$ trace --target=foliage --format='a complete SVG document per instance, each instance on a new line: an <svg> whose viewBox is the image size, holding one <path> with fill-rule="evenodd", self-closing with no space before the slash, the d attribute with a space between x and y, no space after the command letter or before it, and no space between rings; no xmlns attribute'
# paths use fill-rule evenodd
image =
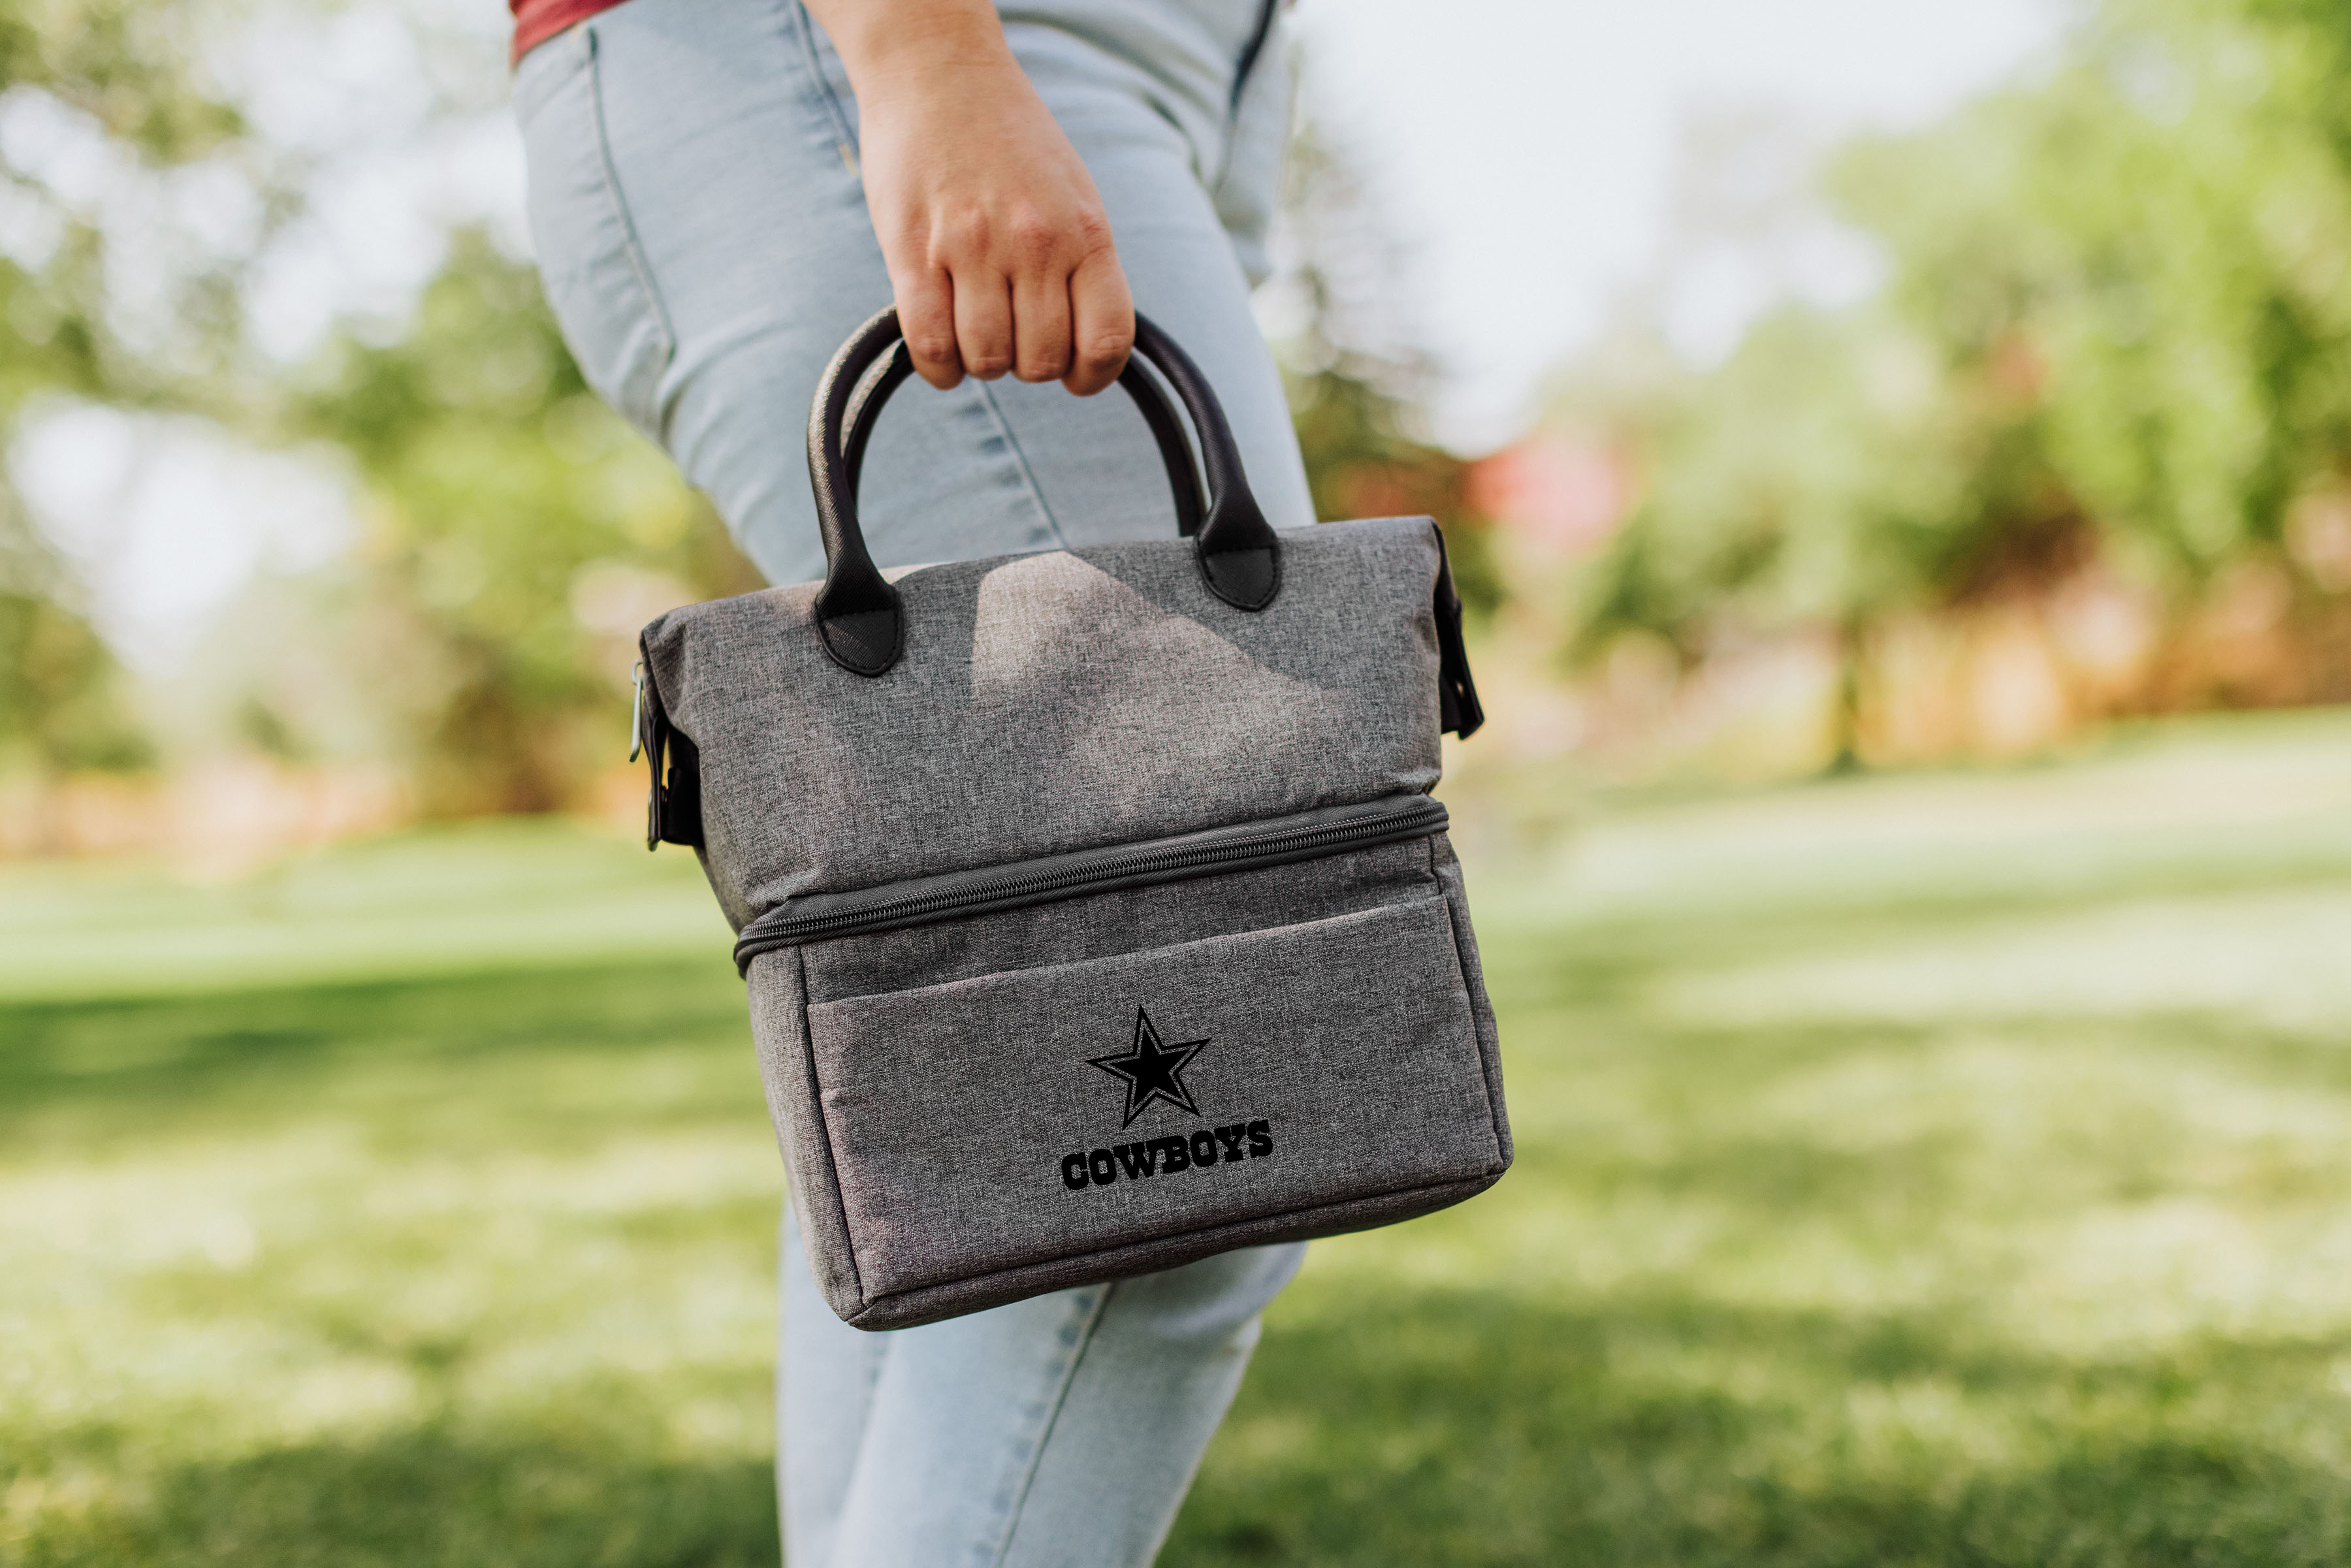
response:
<svg viewBox="0 0 2351 1568"><path fill-rule="evenodd" d="M2351 75L2341 5L2271 5L2257 0L2113 0L2092 20L2048 82L1996 96L1917 139L1857 147L1839 174L1847 206L1897 257L1896 300L1952 367L1964 371L2011 354L2027 361L2022 390L2045 409L2050 461L2065 484L2148 568L2191 590L2247 554L2283 555L2286 514L2294 498L2351 465L2351 149L2341 100Z"/></svg>
<svg viewBox="0 0 2351 1568"><path fill-rule="evenodd" d="M142 313L148 340L129 341L116 298L126 260L89 193L72 178L74 155L102 146L155 183L235 154L241 120L199 71L196 26L186 8L111 0L32 0L0 9L0 112L35 132L11 141L35 150L33 167L0 154L0 220L6 224L0 265L0 437L30 403L61 395L183 406L217 406L225 343L234 331L235 264L216 256L147 280L157 292ZM149 758L120 668L77 605L68 572L34 529L0 471L0 766L37 770L136 766ZM37 156L43 152L69 176L59 181Z"/></svg>
<svg viewBox="0 0 2351 1568"><path fill-rule="evenodd" d="M674 473L588 395L543 303L531 267L475 232L458 233L406 319L346 321L311 363L293 373L256 345L246 313L273 237L300 225L318 193L308 152L262 137L204 63L235 57L245 8L56 0L0 16L0 62L12 113L41 133L18 140L112 170L111 195L41 166L8 169L26 234L48 235L35 259L0 258L0 296L13 347L0 361L0 428L58 396L202 414L249 442L328 442L352 455L361 487L356 568L259 588L264 600L242 618L300 637L300 648L246 649L231 677L254 689L225 703L247 742L297 756L321 748L278 694L287 667L338 667L332 690L367 704L430 812L548 809L567 802L611 751L625 698L632 625L676 602L753 585L748 570ZM8 688L12 728L37 737L61 736L120 680L50 658ZM14 590L40 599L39 624L57 626L75 599L70 576L26 528ZM226 243L152 231L151 216L195 203L255 214ZM48 768L84 765L99 754L85 745L42 754ZM107 663L87 629L76 647ZM453 99L444 114L482 107Z"/></svg>
<svg viewBox="0 0 2351 1568"><path fill-rule="evenodd" d="M1426 354L1399 340L1397 266L1378 213L1356 172L1318 129L1309 123L1292 142L1282 205L1282 237L1290 253L1282 286L1295 295L1301 324L1280 346L1287 391L1318 519L1426 515L1442 522L1458 589L1473 614L1489 613L1502 595L1491 557L1489 523L1468 504L1468 463L1414 432L1435 367Z"/></svg>
<svg viewBox="0 0 2351 1568"><path fill-rule="evenodd" d="M2184 615L2229 572L2253 562L2293 573L2306 603L2351 585L2314 579L2293 533L2297 506L2343 489L2351 463L2351 64L2341 5L2259 0L2108 0L2087 15L2047 74L1987 97L1920 133L1852 144L1827 172L1835 205L1880 245L1891 274L1882 297L1840 312L1792 309L1762 321L1719 370L1687 376L1664 401L1617 411L1653 477L1639 512L1591 575L1578 652L1591 653L1628 630L1664 637L1691 660L1727 629L1829 627L1859 659L1869 630L1893 613L2044 591L2096 556L2139 576Z"/></svg>
<svg viewBox="0 0 2351 1568"><path fill-rule="evenodd" d="M637 625L676 603L758 586L758 580L657 452L627 431L590 392L560 340L532 269L470 233L460 235L403 334L380 346L346 332L298 396L292 418L299 434L333 440L354 455L370 492L360 596L375 648L378 701L409 716L428 805L439 812L552 809L613 750Z"/></svg>
<svg viewBox="0 0 2351 1568"><path fill-rule="evenodd" d="M127 720L119 667L88 623L50 595L0 591L0 774L21 757L34 768L121 769L141 766L152 759L152 747L141 731Z"/></svg>
<svg viewBox="0 0 2351 1568"><path fill-rule="evenodd" d="M1710 801L1620 801L1591 817L1578 880L1527 883L1507 845L1472 862L1482 951L1503 1030L1518 1165L1493 1192L1426 1221L1322 1243L1270 1312L1254 1365L1162 1560L1171 1568L1270 1563L1809 1568L2324 1564L2351 1556L2343 1183L2351 1177L2351 978L2335 957L2351 905L2351 832L2334 803L2351 731L2332 715L2217 722L2083 762L2008 775L1855 779ZM18 865L0 882L0 1563L68 1568L215 1562L369 1565L774 1563L769 1416L778 1164L719 923L692 856L511 821L348 848L231 885L183 883L141 867Z"/></svg>

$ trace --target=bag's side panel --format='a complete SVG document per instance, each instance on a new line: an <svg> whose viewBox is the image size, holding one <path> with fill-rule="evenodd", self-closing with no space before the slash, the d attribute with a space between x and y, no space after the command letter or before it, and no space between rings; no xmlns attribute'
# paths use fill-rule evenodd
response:
<svg viewBox="0 0 2351 1568"><path fill-rule="evenodd" d="M1498 1027L1485 985L1478 947L1471 923L1462 872L1447 835L1440 834L1426 841L1432 869L1442 888L1450 912L1458 960L1474 1013L1494 1133L1503 1167L1507 1167L1514 1155L1504 1096Z"/></svg>
<svg viewBox="0 0 2351 1568"><path fill-rule="evenodd" d="M787 949L756 957L747 977L755 1044L771 1117L778 1134L803 1245L814 1278L829 1306L841 1318L852 1319L868 1305L856 1269L807 1027L805 978L797 951Z"/></svg>

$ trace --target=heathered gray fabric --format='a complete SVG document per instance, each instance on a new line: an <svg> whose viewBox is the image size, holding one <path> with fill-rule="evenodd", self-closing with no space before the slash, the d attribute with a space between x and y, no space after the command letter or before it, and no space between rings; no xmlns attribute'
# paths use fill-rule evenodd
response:
<svg viewBox="0 0 2351 1568"><path fill-rule="evenodd" d="M1474 1001L1479 1051L1487 1084L1493 1130L1505 1167L1514 1156L1501 1081L1499 1032L1487 996L1480 962L1468 911L1468 899L1461 870L1447 835L1439 835L1429 842L1432 870L1442 886L1448 908L1464 986Z"/></svg>
<svg viewBox="0 0 2351 1568"><path fill-rule="evenodd" d="M1233 1247L1332 1234L1427 1213L1489 1186L1510 1163L1495 1036L1456 861L1440 833L1296 863L1102 893L765 952L747 971L755 1038L814 1278L837 1313L862 1328L906 1327L1076 1283L1168 1268ZM737 928L793 894L847 891L1426 792L1437 778L1437 535L1427 519L1383 519L1283 533L1284 589L1271 609L1251 615L1210 598L1186 541L1115 545L922 570L899 580L908 630L903 661L879 680L851 675L826 659L810 624L814 584L685 608L648 628L648 659L670 722L700 747L705 869ZM1092 1061L1131 1051L1140 1008L1166 1048L1203 1042L1180 1072L1197 1113L1164 1099L1133 1106L1124 1082ZM1168 1169L1166 1145L1136 1146L1182 1137L1186 1166ZM1062 1162L1084 1155L1085 1185L1072 1188Z"/></svg>
<svg viewBox="0 0 2351 1568"><path fill-rule="evenodd" d="M933 566L899 579L906 625L904 658L881 678L858 677L831 664L810 625L816 584L772 590L674 611L647 628L648 660L671 721L702 750L704 828L714 889L737 927L792 894L841 891L1428 789L1437 779L1437 657L1432 594L1441 556L1433 523L1395 517L1283 531L1283 591L1264 612L1239 612L1208 595L1188 540L1165 539Z"/></svg>
<svg viewBox="0 0 2351 1568"><path fill-rule="evenodd" d="M1469 950L1458 869L1441 836L1299 864L1086 898L763 955L749 973L754 1019L813 1270L834 1311L860 1327L904 1327L1079 1281L1164 1269L1234 1246L1320 1236L1423 1214L1484 1189L1510 1163L1491 1019ZM1263 1120L1274 1152L1248 1159L1070 1191L1061 1180L1061 1156ZM1123 1086L1090 1059L1127 1051L1140 1005L1169 1045L1208 1040L1182 1073L1200 1114L1154 1103L1123 1128ZM854 950L888 941L914 974L959 977L876 992L861 989ZM1153 937L1203 927L1238 933L1153 945ZM1060 939L1102 955L1057 963ZM917 956L910 938L962 934ZM852 982L824 1001L819 977ZM1191 910L1169 898L1189 888Z"/></svg>
<svg viewBox="0 0 2351 1568"><path fill-rule="evenodd" d="M1444 903L1432 898L1278 930L1224 936L1142 954L1056 965L810 1008L809 1026L858 1275L870 1292L896 1292L1188 1228L1484 1174L1500 1162ZM1206 1041L1183 1075L1200 1113L1155 1102L1124 1127L1125 1086L1088 1059L1127 1051L1141 1005L1166 1043ZM1185 1136L1208 1161L1156 1176L1113 1180L1070 1191L1060 1169L1066 1155L1164 1136ZM1214 1127L1267 1121L1266 1155L1221 1162Z"/></svg>
<svg viewBox="0 0 2351 1568"><path fill-rule="evenodd" d="M983 918L953 920L853 938L810 944L802 951L810 1004L916 988L1034 966L1141 952L1231 933L1279 927L1440 892L1432 871L1433 839L1421 839L1286 866L1234 873L1008 910Z"/></svg>

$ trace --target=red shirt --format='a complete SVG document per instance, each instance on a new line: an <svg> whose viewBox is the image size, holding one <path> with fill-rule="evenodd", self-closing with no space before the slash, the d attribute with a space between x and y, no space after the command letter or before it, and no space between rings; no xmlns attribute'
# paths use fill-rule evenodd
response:
<svg viewBox="0 0 2351 1568"><path fill-rule="evenodd" d="M511 58L517 63L531 47L591 16L621 4L623 0L508 0L517 23Z"/></svg>

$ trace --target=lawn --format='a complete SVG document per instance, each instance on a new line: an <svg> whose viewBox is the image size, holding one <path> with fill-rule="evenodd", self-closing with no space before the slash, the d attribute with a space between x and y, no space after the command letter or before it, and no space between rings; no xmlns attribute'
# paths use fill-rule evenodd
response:
<svg viewBox="0 0 2351 1568"><path fill-rule="evenodd" d="M1744 1565L2344 1563L2351 1544L2351 716L2318 715L2152 728L2030 770L1853 779L1761 792L1608 797L1521 775L1455 798L1504 1040L1520 1164L1493 1193L1443 1217L1322 1245L1287 1294L1163 1563ZM723 935L690 857L544 821L405 836L212 884L126 865L0 867L0 1565L772 1565L768 1380L778 1173ZM1565 820L1555 839L1506 826Z"/></svg>

